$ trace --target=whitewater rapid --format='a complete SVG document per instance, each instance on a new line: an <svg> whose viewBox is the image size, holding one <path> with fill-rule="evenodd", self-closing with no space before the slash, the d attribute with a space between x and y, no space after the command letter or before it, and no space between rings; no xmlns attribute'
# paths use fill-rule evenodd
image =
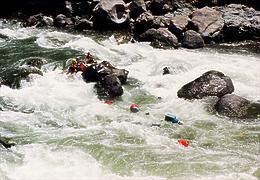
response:
<svg viewBox="0 0 260 180"><path fill-rule="evenodd" d="M33 38L32 46L36 46L47 50L60 51L64 54L68 51L76 51L83 55L90 51L99 61L107 60L116 67L127 69L129 73L129 82L124 88L123 96L110 105L106 104L98 98L94 89L94 83L85 83L79 74L72 76L64 74L61 64L68 59L55 59L47 58L50 63L44 66L44 76L32 75L29 80L22 80L22 89L12 89L6 86L0 87L1 106L3 110L0 116L0 136L11 138L17 145L9 149L0 148L0 180L35 180L48 179L52 180L115 179L135 179L139 180L162 179L255 179L259 178L260 156L260 129L259 118L249 123L231 121L227 118L208 112L206 107L206 103L198 100L188 101L177 97L177 91L185 84L193 80L209 70L221 71L232 79L235 89L234 93L255 102L260 100L260 62L259 55L247 53L223 53L210 49L189 50L185 49L155 49L147 43L130 43L120 44L114 35L99 41L87 34L71 33L48 29L23 28L19 26L0 22L0 33L9 38L0 40L0 48L5 47L14 42L14 49L23 40ZM183 126L170 124L163 121L166 112L171 112L184 122ZM134 114L129 111L129 106L137 102L140 106L140 112ZM177 143L177 139L190 139L190 146L186 148ZM161 75L165 66L170 68L171 74ZM55 63L60 65L53 71ZM161 127L151 125L161 123Z"/></svg>

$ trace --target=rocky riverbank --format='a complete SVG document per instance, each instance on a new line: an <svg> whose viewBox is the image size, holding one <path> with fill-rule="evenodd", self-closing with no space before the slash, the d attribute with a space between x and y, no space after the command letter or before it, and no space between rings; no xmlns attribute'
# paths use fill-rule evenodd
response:
<svg viewBox="0 0 260 180"><path fill-rule="evenodd" d="M164 0L89 0L66 1L62 0L48 1L40 1L32 0L20 1L14 0L2 6L1 7L0 15L3 17L19 18L24 24L24 26L34 26L39 27L50 26L81 31L88 30L120 30L125 29L131 32L132 40L143 41L149 41L154 47L170 47L177 48L181 46L187 48L200 48L207 44L245 40L259 40L260 36L260 12L256 2L252 1L225 1L181 0L176 1ZM230 4L232 3L242 3L240 4Z"/></svg>

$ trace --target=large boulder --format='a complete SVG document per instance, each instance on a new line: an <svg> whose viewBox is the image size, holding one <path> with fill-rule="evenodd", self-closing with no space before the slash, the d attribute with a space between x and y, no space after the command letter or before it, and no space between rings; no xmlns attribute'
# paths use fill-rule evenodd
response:
<svg viewBox="0 0 260 180"><path fill-rule="evenodd" d="M204 41L200 34L192 30L189 30L185 32L184 35L182 42L182 47L188 48L190 49L194 49L204 47Z"/></svg>
<svg viewBox="0 0 260 180"><path fill-rule="evenodd" d="M156 29L153 28L148 30L139 36L139 40L144 41L149 41L153 43L158 43L162 45L163 46L178 47L178 42L177 37L173 34L166 28L162 28Z"/></svg>
<svg viewBox="0 0 260 180"><path fill-rule="evenodd" d="M116 68L107 61L102 61L101 63L92 65L87 67L86 70L82 74L84 80L88 82L95 82L100 81L106 76L112 74L116 75L122 84L125 84L127 80L128 73L129 73L128 71L124 69L120 69Z"/></svg>
<svg viewBox="0 0 260 180"><path fill-rule="evenodd" d="M116 75L114 74L110 74L106 76L100 81L100 84L102 87L104 91L108 96L114 98L112 97L117 97L122 95L123 94L123 90L122 85L120 81Z"/></svg>
<svg viewBox="0 0 260 180"><path fill-rule="evenodd" d="M200 99L207 96L214 96L221 97L234 91L234 87L231 79L227 76L226 76L222 73L221 72L212 70L205 73L204 74L193 81L183 86L177 93L178 97L188 99Z"/></svg>
<svg viewBox="0 0 260 180"><path fill-rule="evenodd" d="M258 104L251 103L250 101L244 98L237 95L231 94L226 94L219 100L215 106L216 109L218 113L229 117L238 117L245 118L256 117L260 115L260 105Z"/></svg>
<svg viewBox="0 0 260 180"><path fill-rule="evenodd" d="M130 12L129 13L131 18L135 19L141 14L147 11L146 6L144 0L132 0L128 7L128 8Z"/></svg>
<svg viewBox="0 0 260 180"><path fill-rule="evenodd" d="M260 37L260 11L257 11L244 5L235 4L231 4L225 7L218 7L217 9L221 11L223 13L224 25L223 31L225 40L236 40L255 39L259 39Z"/></svg>
<svg viewBox="0 0 260 180"><path fill-rule="evenodd" d="M124 2L123 0L100 0L100 1L93 10L93 24L95 28L103 30L106 29L116 29L125 28L129 23L129 16L127 6Z"/></svg>
<svg viewBox="0 0 260 180"><path fill-rule="evenodd" d="M150 6L149 5L150 11L151 11L153 15L162 15L172 10L172 7L170 1L166 0L152 0Z"/></svg>
<svg viewBox="0 0 260 180"><path fill-rule="evenodd" d="M170 23L168 28L171 32L177 36L180 41L183 37L183 35L184 31L185 31L190 19L189 18L188 16L182 15L178 15L176 16L175 16L170 19Z"/></svg>
<svg viewBox="0 0 260 180"><path fill-rule="evenodd" d="M216 40L220 38L221 32L224 26L224 20L222 17L222 13L213 9L208 7L205 7L194 11L191 15L191 21L193 28L193 30L197 30L201 35L204 39L209 41L213 39L214 40Z"/></svg>
<svg viewBox="0 0 260 180"><path fill-rule="evenodd" d="M151 13L147 12L145 12L140 15L139 16L135 21L134 26L134 33L136 36L141 34L151 28L153 24L154 18L154 17Z"/></svg>

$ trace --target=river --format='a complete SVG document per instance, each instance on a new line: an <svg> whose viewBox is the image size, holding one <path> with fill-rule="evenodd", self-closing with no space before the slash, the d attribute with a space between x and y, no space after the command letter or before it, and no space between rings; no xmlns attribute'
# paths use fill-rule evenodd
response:
<svg viewBox="0 0 260 180"><path fill-rule="evenodd" d="M22 28L19 24L4 20L0 20L0 67L1 71L25 58L32 57L38 57L45 58L48 62L44 67L43 76L37 75L31 75L29 79L23 80L21 89L12 89L6 86L0 87L0 136L10 138L16 145L8 149L0 147L0 180L100 180L104 179L125 180L208 179L249 180L256 180L260 178L260 118L249 121L236 121L209 111L206 102L200 100L188 101L177 97L177 91L185 84L193 80L209 70L218 70L231 78L234 84L236 94L255 102L260 101L260 60L259 43L222 44L195 50L181 49L155 49L147 43L118 43L117 34L110 33L104 34L89 32L80 33L49 29ZM94 83L85 83L79 74L72 76L64 74L63 63L71 57L82 56L89 51L100 61L107 60L115 66L129 71L128 82L124 87L124 94L111 104L107 104L100 100L94 90ZM164 121L164 115L169 112L174 114L182 121L183 125L174 124ZM134 103L140 104L140 111L136 113L130 113L129 106ZM189 146L185 147L178 144L178 139L189 139ZM161 75L165 66L170 67L171 74ZM162 126L152 126L158 123Z"/></svg>

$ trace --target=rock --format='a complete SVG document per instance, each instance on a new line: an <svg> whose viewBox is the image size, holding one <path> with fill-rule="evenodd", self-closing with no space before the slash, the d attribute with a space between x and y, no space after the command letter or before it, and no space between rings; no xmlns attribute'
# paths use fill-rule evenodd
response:
<svg viewBox="0 0 260 180"><path fill-rule="evenodd" d="M4 146L5 148L9 148L15 145L14 143L10 143L7 141L10 141L6 138L0 137L0 145Z"/></svg>
<svg viewBox="0 0 260 180"><path fill-rule="evenodd" d="M215 107L218 113L230 117L244 117L248 115L248 111L250 106L250 101L242 97L232 94L226 94L218 101Z"/></svg>
<svg viewBox="0 0 260 180"><path fill-rule="evenodd" d="M40 13L41 14L38 14L31 16L27 19L23 25L27 27L27 26L31 27L30 26L42 27L47 26L53 26L53 19L51 17L45 16L44 15Z"/></svg>
<svg viewBox="0 0 260 180"><path fill-rule="evenodd" d="M139 36L139 40L144 41L158 42L164 46L178 47L178 42L177 37L173 34L166 28L162 28L156 29L153 28L148 30Z"/></svg>
<svg viewBox="0 0 260 180"><path fill-rule="evenodd" d="M204 74L193 81L183 86L177 93L178 97L188 99L200 99L207 96L214 96L221 97L234 91L234 87L231 79L227 76L220 72L212 70L205 73Z"/></svg>
<svg viewBox="0 0 260 180"><path fill-rule="evenodd" d="M80 30L83 31L81 30L92 29L93 27L93 22L86 19L81 19L75 23L74 29L79 30Z"/></svg>
<svg viewBox="0 0 260 180"><path fill-rule="evenodd" d="M190 49L194 49L204 47L204 41L200 34L192 30L189 30L185 32L184 35L182 43L182 47L188 48Z"/></svg>
<svg viewBox="0 0 260 180"><path fill-rule="evenodd" d="M172 15L170 14L166 14L163 16L154 16L153 25L152 23L152 28L158 29L159 28L168 28L169 24L170 24L170 20L172 17Z"/></svg>
<svg viewBox="0 0 260 180"><path fill-rule="evenodd" d="M164 67L163 70L163 75L170 74L170 68L168 67Z"/></svg>
<svg viewBox="0 0 260 180"><path fill-rule="evenodd" d="M194 11L191 15L191 22L194 27L196 27L192 30L197 30L206 41L214 40L218 40L221 36L221 32L224 26L224 20L222 17L222 13L213 9L208 7L205 7Z"/></svg>
<svg viewBox="0 0 260 180"><path fill-rule="evenodd" d="M134 0L129 4L128 8L130 11L129 13L131 18L135 19L141 14L147 11L146 8L144 1L145 0Z"/></svg>
<svg viewBox="0 0 260 180"><path fill-rule="evenodd" d="M245 5L249 7L253 7L255 9L260 10L259 2L258 4L256 1L252 0L218 0L217 2L218 4L216 5L221 6L225 6L231 4L241 4ZM213 1L215 0L211 0Z"/></svg>
<svg viewBox="0 0 260 180"><path fill-rule="evenodd" d="M98 64L94 64L90 66L87 67L86 71L82 73L83 79L88 82L95 82L100 81L106 76L111 74L115 74L118 78L122 84L125 84L127 80L127 76L129 72L127 70L123 69L118 69L113 66L107 61L102 61L102 62Z"/></svg>
<svg viewBox="0 0 260 180"><path fill-rule="evenodd" d="M167 0L152 0L150 6L150 11L151 11L153 15L162 15L170 11L171 9L172 11L172 8L170 2Z"/></svg>
<svg viewBox="0 0 260 180"><path fill-rule="evenodd" d="M238 40L255 39L259 39L260 37L260 11L256 11L252 8L247 7L243 5L235 4L231 4L226 7L219 7L215 9L217 9L223 13L224 25L223 32L225 40Z"/></svg>
<svg viewBox="0 0 260 180"><path fill-rule="evenodd" d="M177 16L171 18L170 21L169 28L168 26L169 31L170 31L177 36L179 40L182 40L184 31L185 31L190 19L189 20L188 16L181 15L177 15Z"/></svg>
<svg viewBox="0 0 260 180"><path fill-rule="evenodd" d="M42 20L40 25L43 26L53 26L54 22L53 18L47 16L43 16Z"/></svg>
<svg viewBox="0 0 260 180"><path fill-rule="evenodd" d="M35 67L26 66L22 66L17 68L8 69L0 73L0 77L2 80L1 79L1 84L6 85L12 88L20 88L22 79L26 79L30 74L36 74L43 75L41 70Z"/></svg>
<svg viewBox="0 0 260 180"><path fill-rule="evenodd" d="M107 92L110 97L114 97L121 96L123 93L123 89L120 81L116 75L114 74L110 74L106 76L100 81L100 83L102 86Z"/></svg>
<svg viewBox="0 0 260 180"><path fill-rule="evenodd" d="M47 63L47 60L44 59L39 57L32 57L28 58L22 59L19 65L21 66L26 65L32 67L38 67L36 68L41 69L43 65Z"/></svg>
<svg viewBox="0 0 260 180"><path fill-rule="evenodd" d="M101 30L108 29L120 29L124 28L128 25L129 21L129 16L128 12L127 7L123 0L100 0L100 1L94 9L93 12L93 22L94 28L99 29L103 29Z"/></svg>
<svg viewBox="0 0 260 180"><path fill-rule="evenodd" d="M21 61L18 65L14 65L7 69L1 72L0 73L1 84L6 85L12 88L20 88L21 83L20 85L22 79L26 79L30 74L34 74L43 75L43 73L41 70L42 65L46 63L47 61L41 58L33 57L32 58L28 58L21 60Z"/></svg>
<svg viewBox="0 0 260 180"><path fill-rule="evenodd" d="M135 36L139 35L143 33L152 27L154 19L154 17L151 13L147 12L142 13L135 21L134 26L134 32Z"/></svg>
<svg viewBox="0 0 260 180"><path fill-rule="evenodd" d="M73 22L72 22L71 18L67 18L65 15L61 14L60 14L56 16L54 20L54 25L57 27L71 27L73 26Z"/></svg>

